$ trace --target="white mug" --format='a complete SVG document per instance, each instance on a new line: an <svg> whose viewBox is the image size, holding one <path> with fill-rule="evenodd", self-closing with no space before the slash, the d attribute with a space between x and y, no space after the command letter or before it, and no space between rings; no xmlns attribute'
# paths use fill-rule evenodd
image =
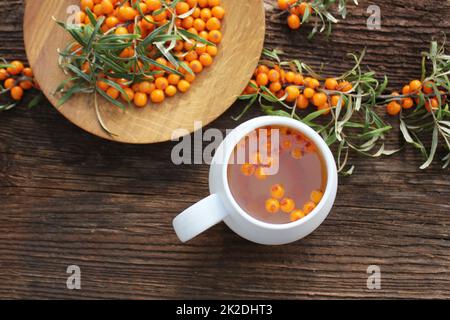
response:
<svg viewBox="0 0 450 320"><path fill-rule="evenodd" d="M182 242L186 242L197 236L213 226L223 221L236 233L247 240L260 244L269 245L278 245L290 243L301 239L310 234L321 225L330 212L336 197L338 182L338 175L335 160L329 148L323 139L310 127L296 120L284 117L274 116L266 116L253 119L240 125L229 134L217 150L211 165L209 179L211 195L186 210L174 219L173 225L177 235ZM246 136L255 130L267 126L279 126L291 128L298 131L306 136L316 145L324 160L327 173L327 182L323 197L315 209L307 216L295 222L283 224L272 224L261 221L251 216L238 205L232 194L228 184L228 162L236 145Z"/></svg>

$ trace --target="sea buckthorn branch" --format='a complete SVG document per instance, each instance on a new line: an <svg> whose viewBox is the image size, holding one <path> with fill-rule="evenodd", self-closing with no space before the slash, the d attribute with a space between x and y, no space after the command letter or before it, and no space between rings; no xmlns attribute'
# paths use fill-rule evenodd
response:
<svg viewBox="0 0 450 320"><path fill-rule="evenodd" d="M311 38L318 33L323 33L326 29L328 37L332 31L332 25L340 21L333 15L332 11L337 7L337 14L343 19L345 19L347 15L347 4L350 0L313 0L309 1L299 0L278 0L278 5L279 9L283 10L283 14L288 12L287 23L290 28L294 30L299 29L304 24L308 23L313 17L314 21L314 26L309 36ZM357 0L351 0L355 5L359 5Z"/></svg>
<svg viewBox="0 0 450 320"><path fill-rule="evenodd" d="M419 150L426 160L420 169L426 169L432 164L438 150L441 141L443 144L443 148L447 151L447 155L442 159L443 163L443 168L447 168L450 164L450 112L447 97L450 93L450 55L445 54L445 39L440 46L435 40L431 44L430 51L422 53L422 75L421 80L414 80L403 87L401 93L395 91L390 95L382 97L387 108L387 113L393 116L399 115L400 124L400 128L406 143L410 144ZM427 65L431 65L431 70L428 70ZM427 144L423 141L431 141Z"/></svg>
<svg viewBox="0 0 450 320"><path fill-rule="evenodd" d="M212 64L222 37L220 30L225 11L220 5L220 0L180 0L168 1L164 0L126 1L102 0L103 1L81 0L82 10L78 18L82 23L77 25L58 22L75 40L60 52L59 64L68 77L56 90L61 96L59 105L63 105L76 93L94 94L94 105L99 123L106 133L113 135L102 120L97 95L101 96L124 111L133 102L136 107L146 107L149 98L153 103L160 103L179 92L184 93L188 91L197 74Z"/></svg>
<svg viewBox="0 0 450 320"><path fill-rule="evenodd" d="M330 146L336 146L336 156L340 174L349 175L353 173L355 167L348 164L349 155L352 150L360 154L371 157L379 157L383 155L391 155L399 150L386 150L384 140L387 133L392 129L375 111L375 106L379 97L386 88L388 81L386 77L382 83L375 78L375 73L370 71L366 72L362 70L361 65L365 52L360 55L349 55L355 62L354 67L337 78L325 78L316 72L306 64L298 60L283 62L279 57L279 52L264 50L264 56L268 58L262 59L251 81L239 99L247 102L242 112L235 120L239 120L256 102L265 114L290 117L301 121L315 129ZM317 107L317 111L308 111L309 106Z"/></svg>
<svg viewBox="0 0 450 320"><path fill-rule="evenodd" d="M0 112L9 110L17 106L24 96L25 92L38 87L37 83L35 82L32 69L24 66L23 62L16 60L9 63L4 59L0 57ZM39 101L41 95L39 94L32 99L29 103L30 108L36 105Z"/></svg>

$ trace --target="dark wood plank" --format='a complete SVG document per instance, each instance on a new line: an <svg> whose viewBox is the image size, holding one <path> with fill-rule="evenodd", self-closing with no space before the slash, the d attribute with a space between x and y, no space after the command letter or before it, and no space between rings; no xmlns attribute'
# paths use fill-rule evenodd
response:
<svg viewBox="0 0 450 320"><path fill-rule="evenodd" d="M358 157L351 160L357 165L356 175L341 179L337 204L329 218L317 232L300 242L276 248L255 245L241 239L221 224L187 245L178 242L171 228L171 219L185 208L208 194L207 165L178 167L171 164L170 155L174 143L145 146L122 145L104 141L84 133L61 117L46 101L35 109L18 108L0 116L0 298L425 298L450 298L450 215L450 183L447 171L442 171L437 164L427 171L418 170L421 160L412 149L391 158L371 160ZM360 51L366 45L368 53L366 61L373 70L391 75L391 88L400 86L404 80L418 77L420 52L427 49L430 39L444 30L450 35L450 2L437 0L417 1L375 1L382 9L383 26L381 31L368 31L365 26L369 1L361 1L359 8L351 7L349 18L336 27L331 40L320 36L310 42L306 40L308 27L296 32L289 31L282 20L274 15L273 0L267 0L267 47L284 49L286 58L300 58L317 67L326 62L324 70L331 75L344 71L349 65L344 59L346 53ZM21 34L22 1L0 0L0 57L25 59ZM66 267L77 263L82 269L82 291L66 290ZM380 265L382 273L382 291L370 291L366 289L367 266ZM237 105L211 126L223 129L237 126L230 118L243 106ZM393 135L390 145L397 146L401 137ZM255 108L247 118L260 114Z"/></svg>

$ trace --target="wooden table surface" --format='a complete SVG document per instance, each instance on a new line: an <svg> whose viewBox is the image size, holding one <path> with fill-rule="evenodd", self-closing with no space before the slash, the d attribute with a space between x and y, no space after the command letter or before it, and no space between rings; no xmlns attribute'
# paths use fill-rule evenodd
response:
<svg viewBox="0 0 450 320"><path fill-rule="evenodd" d="M437 163L424 172L418 169L422 159L411 149L393 157L374 160L358 157L352 159L358 168L352 177L341 179L336 205L326 222L313 234L300 242L280 247L269 247L252 244L235 235L222 224L215 227L188 244L180 244L172 230L171 221L179 212L208 194L208 165L174 166L169 159L174 143L142 146L123 145L101 140L86 133L69 123L47 102L43 102L32 111L22 107L0 114L0 298L271 298L450 298L450 183L448 170L443 171ZM290 31L282 20L274 15L273 0L267 0L267 47L283 49L289 58L299 58L315 66L326 63L324 70L331 75L344 71L350 65L342 60L347 52L358 52L366 45L368 52L366 61L376 72L389 74L392 80L390 87L397 88L405 81L420 76L420 52L427 49L430 39L445 30L450 36L450 2L441 0L386 0L360 1L360 7L350 7L349 19L336 26L331 40L319 35L312 41L306 41L309 27L297 32ZM23 2L18 0L0 0L0 57L25 59L22 32ZM382 30L372 31L366 29L368 3L380 5L382 14ZM71 291L66 288L66 268L70 265L79 265L82 273L82 289ZM382 290L369 291L366 286L368 265L379 265L382 273ZM232 128L237 125L231 118L243 106L238 104L210 126L221 129ZM392 148L400 145L400 135L394 134L389 144ZM256 108L247 118L259 115Z"/></svg>

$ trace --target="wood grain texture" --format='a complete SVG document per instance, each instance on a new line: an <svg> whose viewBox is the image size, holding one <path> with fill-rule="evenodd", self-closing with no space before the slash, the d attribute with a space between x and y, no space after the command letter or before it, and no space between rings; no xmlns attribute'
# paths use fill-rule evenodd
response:
<svg viewBox="0 0 450 320"><path fill-rule="evenodd" d="M194 121L200 121L206 125L216 119L228 109L247 85L258 62L263 45L265 30L263 0L248 0L243 4L238 0L222 0L227 14L222 27L223 40L219 47L219 52L213 65L200 74L187 94L179 94L159 105L153 105L147 108L129 108L124 112L101 98L100 107L102 117L108 127L116 136L111 136L104 132L97 119L92 95L78 95L58 109L65 117L86 131L104 138L120 142L142 144L169 141L176 130L192 132L195 130ZM33 0L26 2L24 22L24 36L27 55L36 77L48 99L55 105L60 97L54 95L55 90L66 77L58 65L58 49L62 49L71 41L69 35L53 21L52 17L65 22L68 18L67 8L71 5L80 4L79 0Z"/></svg>
<svg viewBox="0 0 450 320"><path fill-rule="evenodd" d="M119 144L102 140L86 133L68 122L46 101L32 111L22 107L0 115L0 298L281 298L296 299L325 298L450 298L450 188L449 171L442 171L437 163L428 171L419 171L421 160L411 148L394 157L374 160L358 157L351 160L358 167L354 176L341 179L336 205L326 222L313 234L300 242L280 247L258 246L241 239L221 224L185 246L178 242L171 228L171 219L185 208L208 194L208 166L175 166L170 163L171 143L144 146ZM288 30L281 18L275 18L271 0L267 0L267 47L283 49L288 58L299 57L316 67L325 62L324 71L330 74L340 73L350 66L344 58L346 53L368 48L366 62L380 74L388 73L392 80L390 88L398 88L405 80L418 77L420 52L427 49L429 40L443 30L450 34L450 3L442 0L412 1L360 1L359 8L351 7L348 19L337 26L330 41L321 36L307 42L308 26L296 33ZM0 54L8 59L25 57L21 34L22 0L2 1L0 13ZM383 27L379 32L365 29L367 5L375 3L381 7ZM77 263L82 269L82 291L66 290L66 267ZM370 291L366 289L367 267L373 264L380 266L382 273L382 291ZM229 118L238 113L243 105L238 104L210 126L224 130L238 125ZM394 133L389 147L397 147L402 139ZM260 114L255 108L247 118Z"/></svg>

